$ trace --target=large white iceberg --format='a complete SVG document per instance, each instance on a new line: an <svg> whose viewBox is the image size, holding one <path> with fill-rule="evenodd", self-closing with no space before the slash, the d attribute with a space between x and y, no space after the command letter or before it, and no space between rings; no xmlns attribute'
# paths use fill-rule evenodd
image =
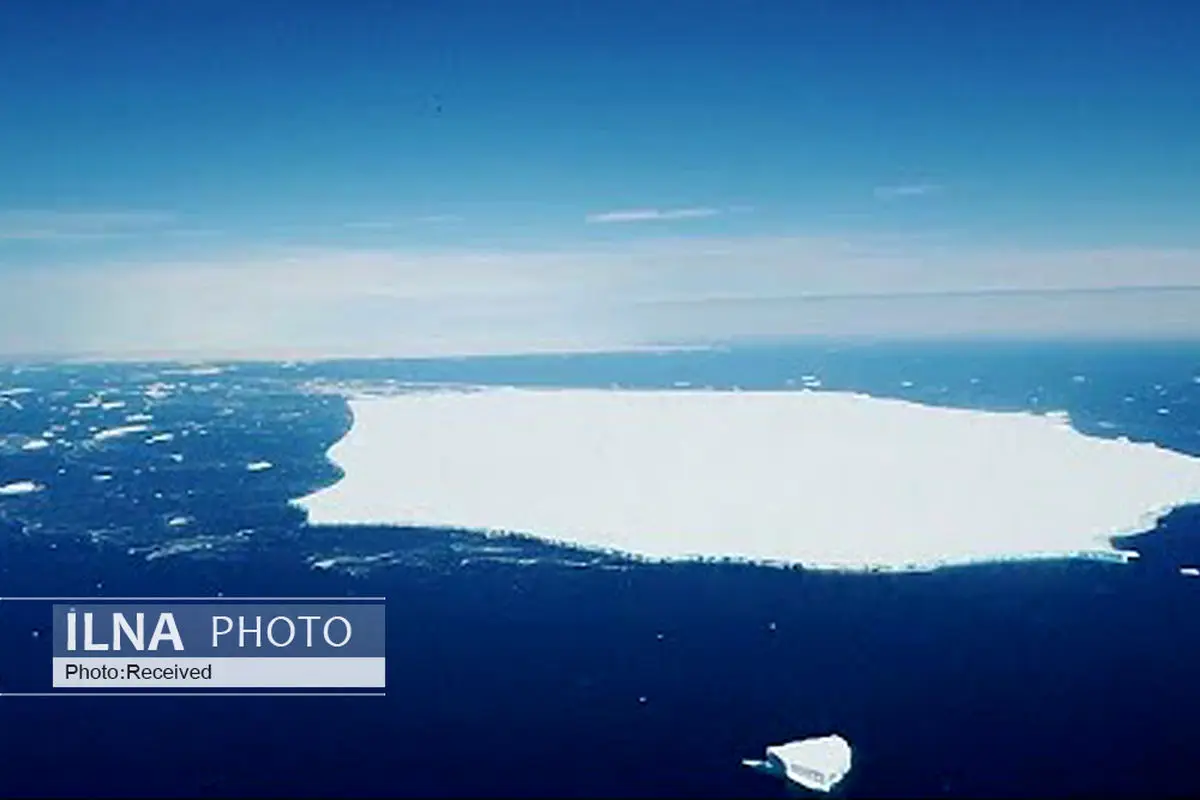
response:
<svg viewBox="0 0 1200 800"><path fill-rule="evenodd" d="M774 776L782 778L816 791L829 792L840 782L850 770L852 765L852 752L849 743L838 734L789 742L785 744L766 747L766 760L743 759L743 765Z"/></svg>
<svg viewBox="0 0 1200 800"><path fill-rule="evenodd" d="M846 393L802 391L766 392L491 389L434 391L350 400L355 423L328 455L345 473L341 481L298 501L314 524L392 524L531 534L552 541L655 559L729 558L832 569L912 569L1006 559L1083 556L1124 559L1111 537L1151 530L1159 516L1176 506L1200 500L1200 459L1151 445L1086 436L1074 430L1065 416L952 409Z"/></svg>

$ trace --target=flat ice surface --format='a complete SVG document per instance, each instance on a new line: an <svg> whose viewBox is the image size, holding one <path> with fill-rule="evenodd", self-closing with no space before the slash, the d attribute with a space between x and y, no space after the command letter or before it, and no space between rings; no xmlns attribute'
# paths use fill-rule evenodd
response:
<svg viewBox="0 0 1200 800"><path fill-rule="evenodd" d="M0 485L0 496L13 496L32 493L40 491L43 487L38 484L31 481L21 481Z"/></svg>
<svg viewBox="0 0 1200 800"><path fill-rule="evenodd" d="M328 454L346 474L340 482L298 501L314 524L393 524L522 533L570 544L657 559L729 558L837 569L915 569L992 560L1074 556L1121 557L1109 537L1149 530L1167 509L1200 499L1200 460L1152 445L1088 437L1073 430L1063 416L950 409L844 393L801 391L764 392L563 390L493 388L476 391L429 391L350 401L355 424Z"/></svg>
<svg viewBox="0 0 1200 800"><path fill-rule="evenodd" d="M267 470L272 468L273 464L268 461L256 461L248 464L246 468L248 471L257 472Z"/></svg>

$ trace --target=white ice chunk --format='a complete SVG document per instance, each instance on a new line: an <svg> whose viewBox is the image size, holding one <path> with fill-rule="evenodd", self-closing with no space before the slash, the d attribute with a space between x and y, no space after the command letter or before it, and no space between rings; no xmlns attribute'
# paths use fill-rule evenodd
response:
<svg viewBox="0 0 1200 800"><path fill-rule="evenodd" d="M0 496L14 496L34 493L42 490L44 487L32 481L21 481L0 485Z"/></svg>
<svg viewBox="0 0 1200 800"><path fill-rule="evenodd" d="M246 470L253 472L257 472L271 469L274 465L268 461L255 461L247 465Z"/></svg>
<svg viewBox="0 0 1200 800"><path fill-rule="evenodd" d="M221 374L226 370L218 366L200 365L188 367L184 368L163 369L160 374L175 376L185 375L190 376L209 376Z"/></svg>
<svg viewBox="0 0 1200 800"><path fill-rule="evenodd" d="M25 451L35 451L45 449L50 447L50 443L44 439L31 439L23 444L21 449Z"/></svg>
<svg viewBox="0 0 1200 800"><path fill-rule="evenodd" d="M849 744L843 737L834 735L804 739L766 748L766 760L743 759L743 765L782 778L816 791L829 792L840 782L851 769L853 755Z"/></svg>
<svg viewBox="0 0 1200 800"><path fill-rule="evenodd" d="M124 401L116 400L114 401L108 401L101 403L101 410L113 410L125 407L126 403Z"/></svg>
<svg viewBox="0 0 1200 800"><path fill-rule="evenodd" d="M146 444L153 444L172 441L175 437L174 433L166 432L155 434L146 439Z"/></svg>
<svg viewBox="0 0 1200 800"><path fill-rule="evenodd" d="M551 390L497 388L468 392L420 392L351 401L353 428L328 453L346 475L341 481L298 501L314 524L392 524L525 533L568 544L656 559L730 558L832 569L913 569L996 560L1082 556L1125 561L1111 538L1149 530L1170 508L1200 500L1200 459L1148 444L1086 436L1072 429L1063 417L944 408L837 392L767 392Z"/></svg>
<svg viewBox="0 0 1200 800"><path fill-rule="evenodd" d="M1200 577L1200 568L1194 567L1182 567L1179 571L1181 575L1191 577Z"/></svg>
<svg viewBox="0 0 1200 800"><path fill-rule="evenodd" d="M103 441L122 437L130 434L143 432L148 430L148 426L144 424L135 424L131 425L125 425L99 431L92 437L95 442Z"/></svg>

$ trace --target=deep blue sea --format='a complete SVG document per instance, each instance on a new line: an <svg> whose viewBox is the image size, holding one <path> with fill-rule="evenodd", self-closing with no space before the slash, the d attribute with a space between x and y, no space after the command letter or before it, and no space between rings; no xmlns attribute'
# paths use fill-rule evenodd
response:
<svg viewBox="0 0 1200 800"><path fill-rule="evenodd" d="M645 565L514 539L504 542L460 532L418 529L309 527L288 501L339 478L324 453L351 425L346 402L329 388L444 382L630 387L797 388L805 383L939 404L994 409L1067 410L1082 433L1147 441L1200 457L1200 345L986 345L745 346L709 351L441 360L222 365L219 371L176 365L0 366L0 485L31 479L46 490L0 499L0 595L385 595L388 599L388 691L380 697L0 697L0 796L198 796L785 797L784 785L739 766L771 744L837 730L854 746L855 765L839 796L1051 797L1200 794L1200 580L1179 575L1180 566L1200 563L1200 509L1174 511L1154 532L1122 542L1143 556L1127 565L1082 561L990 565L905 575L844 575L721 564ZM0 600L0 689L50 683L48 607ZM94 432L124 424L146 424L145 431L96 443ZM49 448L25 449L48 431L55 435ZM252 473L245 464L266 460L275 467Z"/></svg>

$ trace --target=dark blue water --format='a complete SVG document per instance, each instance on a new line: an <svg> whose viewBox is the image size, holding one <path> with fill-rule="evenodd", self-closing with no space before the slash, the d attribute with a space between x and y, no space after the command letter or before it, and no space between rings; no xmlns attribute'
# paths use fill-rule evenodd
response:
<svg viewBox="0 0 1200 800"><path fill-rule="evenodd" d="M48 486L38 494L0 500L0 595L387 595L389 612L389 673L387 698L0 698L0 796L432 796L783 797L785 788L738 765L773 743L836 730L853 742L856 766L839 794L846 796L1056 796L1196 793L1200 700L1200 582L1177 574L1181 564L1200 563L1200 511L1180 509L1151 534L1124 542L1144 555L1130 565L1077 562L982 566L915 575L853 576L723 565L636 565L516 540L500 553L470 534L408 529L308 527L287 501L338 477L322 454L350 425L342 399L311 392L311 381L451 381L557 385L780 387L815 373L825 386L971 407L1067 409L1084 432L1151 441L1200 456L1200 347L1010 346L964 347L745 348L722 352L307 365L243 365L212 376L164 376L158 365L86 366L0 372L0 387L30 387L0 412L0 484L29 478ZM0 601L0 682L9 687L49 683L48 609ZM144 411L175 440L147 446L144 433L98 446L83 444L89 431ZM66 445L25 452L19 442L57 423ZM123 408L73 408L103 386ZM144 387L156 381L173 382L165 397L146 398ZM265 473L247 473L244 464L263 458L276 465ZM314 570L311 561L338 556L341 569Z"/></svg>

